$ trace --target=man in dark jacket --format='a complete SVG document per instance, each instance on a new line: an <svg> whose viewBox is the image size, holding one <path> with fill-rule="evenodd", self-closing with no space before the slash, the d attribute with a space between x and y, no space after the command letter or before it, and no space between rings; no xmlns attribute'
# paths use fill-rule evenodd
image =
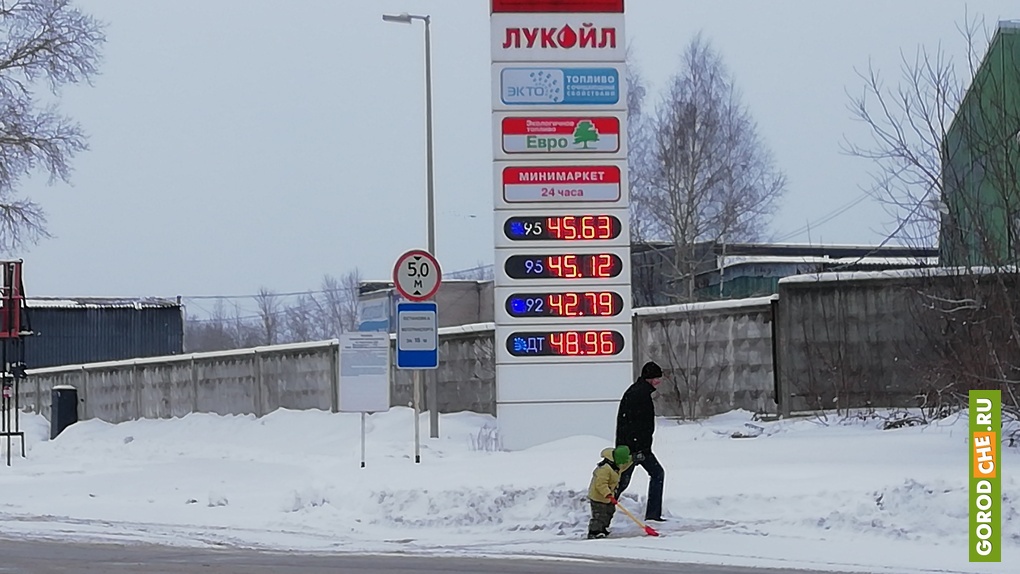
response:
<svg viewBox="0 0 1020 574"><path fill-rule="evenodd" d="M626 445L630 448L634 464L622 473L616 495L616 499L625 491L629 484L635 467L639 465L649 474L648 499L646 509L646 520L662 521L662 503L664 480L664 470L651 450L655 425L655 414L652 394L660 383L663 374L661 368L655 362L648 362L643 366L640 377L625 391L620 402L617 418L616 431L616 446Z"/></svg>

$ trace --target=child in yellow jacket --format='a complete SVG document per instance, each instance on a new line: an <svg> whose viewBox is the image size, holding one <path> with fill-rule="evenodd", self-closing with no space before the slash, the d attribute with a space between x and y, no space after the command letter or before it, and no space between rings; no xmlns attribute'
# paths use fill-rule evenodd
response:
<svg viewBox="0 0 1020 574"><path fill-rule="evenodd" d="M592 516L589 523L587 539L605 538L609 534L608 529L615 512L616 501L614 494L619 484L621 473L632 465L630 450L628 446L621 445L615 448L607 448L601 451L602 459L593 471L588 494L590 501Z"/></svg>

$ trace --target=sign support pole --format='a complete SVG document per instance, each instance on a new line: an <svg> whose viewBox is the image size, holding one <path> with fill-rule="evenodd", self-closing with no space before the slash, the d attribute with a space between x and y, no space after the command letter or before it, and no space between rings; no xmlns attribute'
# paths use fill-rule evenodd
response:
<svg viewBox="0 0 1020 574"><path fill-rule="evenodd" d="M420 418L422 375L422 370L416 369L413 374L413 399L414 421L415 462L416 464L420 463L420 426L419 422Z"/></svg>
<svg viewBox="0 0 1020 574"><path fill-rule="evenodd" d="M430 300L437 292L441 283L441 270L438 262L430 252L415 249L404 253L396 262L393 272L394 286L400 295L411 302L397 304L397 327L396 331L397 369L413 369L412 384L414 423L415 463L420 463L420 416L422 407L423 369L435 369L439 367L438 350L438 305ZM431 408L430 423L435 419L436 426L430 426L434 439L438 434L438 408ZM429 399L430 404L438 397L433 386ZM430 250L434 246L430 237Z"/></svg>
<svg viewBox="0 0 1020 574"><path fill-rule="evenodd" d="M366 431L366 413L362 411L361 416L361 462L360 464L361 468L365 468L365 453Z"/></svg>

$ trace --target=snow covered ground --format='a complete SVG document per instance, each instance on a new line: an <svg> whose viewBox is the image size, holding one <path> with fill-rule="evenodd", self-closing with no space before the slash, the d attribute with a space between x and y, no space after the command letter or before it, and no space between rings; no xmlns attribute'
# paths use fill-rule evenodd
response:
<svg viewBox="0 0 1020 574"><path fill-rule="evenodd" d="M386 552L490 555L609 556L683 562L875 572L1018 572L1020 559L1020 459L1015 448L1004 448L1003 563L967 563L967 475L966 420L961 417L922 427L881 430L879 420L842 419L753 422L749 412L732 412L697 424L659 420L655 450L666 469L666 524L654 525L664 536L648 537L621 512L616 515L611 539L582 540L589 514L585 496L591 472L606 441L592 436L571 437L516 453L492 450L493 417L467 413L442 415L439 439L430 439L427 413L421 416L421 464L414 464L412 412L404 407L368 417L366 468L360 468L360 415L281 410L263 418L195 414L173 420L143 420L115 425L93 420L72 425L54 441L48 441L48 423L40 416L23 415L22 424L28 435L28 457L0 467L0 536L138 541L180 545L223 545L321 552ZM642 514L647 477L640 468L622 502L638 516ZM754 438L730 438L737 433L761 435Z"/></svg>

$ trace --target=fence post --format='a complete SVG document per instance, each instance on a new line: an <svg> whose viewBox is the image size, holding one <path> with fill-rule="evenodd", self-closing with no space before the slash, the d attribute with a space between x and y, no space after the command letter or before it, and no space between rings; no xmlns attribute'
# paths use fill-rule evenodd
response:
<svg viewBox="0 0 1020 574"><path fill-rule="evenodd" d="M134 389L134 405L135 413L134 420L138 420L142 418L141 399L141 386L138 375L138 366L133 362L130 370L131 382Z"/></svg>
<svg viewBox="0 0 1020 574"><path fill-rule="evenodd" d="M89 372L84 364L81 369L81 392L79 398L80 405L83 405L79 413L79 420L83 420L93 418L94 414L91 409L89 387Z"/></svg>
<svg viewBox="0 0 1020 574"><path fill-rule="evenodd" d="M198 374L194 354L192 354L190 360L191 378L193 398L192 406L193 404L192 412L199 412Z"/></svg>
<svg viewBox="0 0 1020 574"><path fill-rule="evenodd" d="M263 416L263 393L262 360L262 355L257 348L254 351L253 361L255 384L255 408L254 408L256 417L260 417Z"/></svg>
<svg viewBox="0 0 1020 574"><path fill-rule="evenodd" d="M781 332L779 324L781 316L781 312L779 298L771 300L772 323L771 321L772 341L773 379L774 387L774 400L777 404L779 413L782 418L789 418L790 414L790 402L787 389L783 381L781 365L781 354L780 350L781 340Z"/></svg>
<svg viewBox="0 0 1020 574"><path fill-rule="evenodd" d="M34 414L41 414L41 408L40 403L42 395L41 394L41 382L39 377L34 377L35 381L35 389Z"/></svg>
<svg viewBox="0 0 1020 574"><path fill-rule="evenodd" d="M339 412L339 364L340 344L338 340L330 344L330 392L331 412L335 413Z"/></svg>

